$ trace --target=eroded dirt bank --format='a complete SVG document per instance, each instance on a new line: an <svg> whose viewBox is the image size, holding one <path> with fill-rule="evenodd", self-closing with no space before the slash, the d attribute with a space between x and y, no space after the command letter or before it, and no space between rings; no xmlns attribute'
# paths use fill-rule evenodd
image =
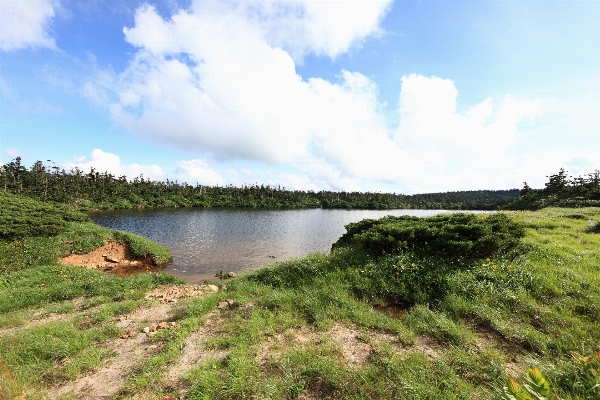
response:
<svg viewBox="0 0 600 400"><path fill-rule="evenodd" d="M86 254L74 254L58 259L61 263L72 266L80 266L92 269L102 270L117 275L127 275L154 270L158 267L151 256L139 258L133 258L130 250L127 244L115 241L108 241L106 244Z"/></svg>

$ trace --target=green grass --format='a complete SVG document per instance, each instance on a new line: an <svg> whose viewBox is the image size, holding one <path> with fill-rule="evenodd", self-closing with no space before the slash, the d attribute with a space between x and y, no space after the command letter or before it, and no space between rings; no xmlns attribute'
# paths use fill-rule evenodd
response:
<svg viewBox="0 0 600 400"><path fill-rule="evenodd" d="M79 267L68 267L57 262L59 258L72 253L83 254L101 246L108 240L117 240L128 243L135 257L152 256L156 264L161 264L171 259L171 253L165 248L137 235L110 230L91 223L86 215L58 205L48 204L0 192L0 328L19 328L34 318L40 318L52 313L65 315L65 320L19 329L16 333L0 334L0 354L21 387L33 388L75 378L81 373L94 368L112 354L100 345L120 332L114 325L114 316L131 312L139 306L139 300L150 290L165 284L182 282L173 276L146 273L124 278ZM81 316L70 317L69 314L88 309L91 317L82 322Z"/></svg>
<svg viewBox="0 0 600 400"><path fill-rule="evenodd" d="M302 393L331 398L498 398L507 375L504 370L508 364L523 374L532 366L539 367L561 399L594 399L600 396L599 388L583 378L570 353L591 354L600 346L600 252L600 237L588 228L600 218L600 208L579 210L557 209L507 214L524 226L525 236L516 250L483 258L474 257L460 265L447 265L457 260L411 249L387 255L369 251L360 245L341 248L330 255L315 255L265 268L230 282L228 292L231 297L255 304L251 309L240 307L232 311L231 324L209 346L229 351L225 360L207 360L187 377L192 388L187 398L294 398ZM272 338L287 333L292 339L303 326L319 335L326 334L337 322L363 330L362 338L373 345L366 363L354 367L347 364L335 344L327 340L315 340L300 349L289 340L271 353L268 364L258 366L255 360L258 349ZM398 315L374 311L374 304L399 304L406 310ZM432 360L419 350L420 337L438 345ZM393 343L370 341L369 337L378 334L393 335Z"/></svg>
<svg viewBox="0 0 600 400"><path fill-rule="evenodd" d="M510 212L497 219L525 235L516 242L506 235L499 240L512 243L484 256L477 252L459 258L409 245L384 254L377 247L350 240L328 255L312 255L261 269L253 273L227 281L227 290L204 298L182 301L175 319L181 325L151 338L159 347L131 374L115 398L127 399L143 393L198 399L296 398L302 395L335 399L475 399L500 399L508 373L522 383L528 367L538 367L560 399L600 399L600 384L589 369L572 357L571 352L591 356L600 346L600 236L594 229L600 222L600 208L550 209L533 212ZM0 274L0 327L20 326L34 314L67 313L89 307L87 315L24 330L23 335L0 335L0 352L20 384L32 393L51 382L62 382L92 369L111 355L102 351L102 341L117 335L113 317L133 311L148 290L176 279L163 275L142 274L124 279L80 268L67 268L54 263L45 265L27 255L32 264ZM208 314L226 297L236 300L231 308L216 311L224 321L204 344L205 348L225 356L208 358L193 366L178 387L163 386L162 376L181 354L187 337L205 323ZM46 239L71 237L71 247L93 245L98 230L85 223L78 223L54 237L22 238L22 249L49 245ZM349 346L368 349L359 363L347 360ZM333 333L346 331L347 339L341 339ZM78 299L76 308L70 300Z"/></svg>

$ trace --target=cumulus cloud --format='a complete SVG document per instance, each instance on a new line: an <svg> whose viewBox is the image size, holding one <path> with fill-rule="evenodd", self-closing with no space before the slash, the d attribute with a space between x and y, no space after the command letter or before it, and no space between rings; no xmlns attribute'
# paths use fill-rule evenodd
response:
<svg viewBox="0 0 600 400"><path fill-rule="evenodd" d="M146 5L137 10L134 27L124 29L126 40L139 48L128 68L118 76L105 72L86 85L86 92L94 101L108 103L113 120L131 131L152 138L159 143L167 142L182 149L209 154L220 160L238 158L273 163L286 163L314 157L330 164L346 175L361 176L373 174L372 162L379 159L378 148L395 148L387 135L385 119L380 114L376 86L367 76L342 70L336 84L319 78L304 80L295 72L295 57L310 52L334 57L379 30L378 24L390 2L335 2L336 17L332 18L333 6L327 2L263 1L257 2L197 2L187 11L179 11L169 19L162 18L153 7ZM285 27L297 26L293 32L286 31Z"/></svg>
<svg viewBox="0 0 600 400"><path fill-rule="evenodd" d="M397 145L410 155L412 178L408 180L412 186L413 191L427 191L427 182L434 182L438 190L456 190L461 188L511 187L513 179L509 171L513 171L516 160L510 152L511 148L520 139L519 124L542 114L542 109L539 98L533 101L518 99L508 95L497 105L491 98L487 98L464 113L457 112L457 103L458 91L453 82L447 79L411 74L402 78L402 87L400 97L400 123L395 133L394 139ZM440 182L435 176L445 176L444 181Z"/></svg>
<svg viewBox="0 0 600 400"><path fill-rule="evenodd" d="M516 99L511 96L506 96L499 107L494 111L492 98L486 99L463 114L458 113L456 108L458 91L453 82L448 79L411 74L402 78L402 88L400 98L400 108L401 122L396 132L396 141L416 147L437 148L445 149L449 146L456 147L477 149L478 153L488 153L501 152L517 140L518 124L525 118L533 118L541 113L540 100L529 101Z"/></svg>
<svg viewBox="0 0 600 400"><path fill-rule="evenodd" d="M518 156L510 152L521 138L520 125L542 114L541 100L521 99L508 95L501 99L486 98L465 112L457 111L458 90L452 80L414 74L403 76L399 103L400 124L391 130L385 116L387 105L379 103L377 86L373 79L358 72L342 70L334 82L315 77L304 79L296 73L296 66L307 53L335 57L358 45L366 38L380 33L379 23L391 2L330 2L268 0L193 2L188 10L179 10L166 19L148 4L137 9L134 26L124 28L125 41L138 48L124 72L101 71L86 84L85 91L93 101L107 106L114 121L132 132L215 161L249 160L268 165L291 165L304 176L277 176L293 187L353 190L365 189L364 181L376 181L385 186L396 185L407 192L512 187L518 178L508 160ZM241 177L215 170L204 161L196 159L180 162L177 171L186 180L208 184L236 182Z"/></svg>
<svg viewBox="0 0 600 400"><path fill-rule="evenodd" d="M183 160L178 163L178 168L174 171L176 176L180 178L182 182L187 182L191 184L198 184L212 186L221 185L222 187L225 183L225 181L221 175L208 166L204 161L197 159L191 160Z"/></svg>
<svg viewBox="0 0 600 400"><path fill-rule="evenodd" d="M0 3L0 50L9 51L30 47L44 47L52 49L56 49L56 45L54 40L50 35L48 26L52 18L55 16L56 10L59 5L58 1L52 0L2 0Z"/></svg>
<svg viewBox="0 0 600 400"><path fill-rule="evenodd" d="M119 156L111 153L105 152L100 149L94 149L91 153L90 158L84 156L76 158L73 162L68 162L60 166L67 171L73 169L78 168L87 174L93 167L96 172L103 173L108 172L118 177L124 175L130 180L143 174L144 178L149 178L155 180L161 180L165 177L165 173L161 167L156 165L140 165L135 163L127 165L122 165Z"/></svg>
<svg viewBox="0 0 600 400"><path fill-rule="evenodd" d="M235 5L250 19L256 22L259 26L270 46L283 48L297 61L302 61L302 57L309 53L328 56L334 58L346 52L353 46L360 45L368 36L377 36L382 33L379 27L379 23L391 6L392 1L388 0L364 1L327 1L295 0L289 1L267 0L241 2Z"/></svg>

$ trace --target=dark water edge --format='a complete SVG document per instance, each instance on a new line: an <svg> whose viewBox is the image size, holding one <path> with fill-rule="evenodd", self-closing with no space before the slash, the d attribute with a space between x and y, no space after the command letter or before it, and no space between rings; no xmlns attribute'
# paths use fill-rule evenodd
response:
<svg viewBox="0 0 600 400"><path fill-rule="evenodd" d="M170 249L173 254L173 263L164 268L164 272L180 277L191 283L200 283L207 279L214 279L218 271L241 273L248 272L275 262L304 256L308 254L329 252L333 243L344 234L346 224L368 218L379 218L389 215L399 216L406 215L423 217L451 211L445 210L351 210L305 209L281 210L255 209L173 208L90 212L90 217L96 223L107 228L127 231L144 236Z"/></svg>

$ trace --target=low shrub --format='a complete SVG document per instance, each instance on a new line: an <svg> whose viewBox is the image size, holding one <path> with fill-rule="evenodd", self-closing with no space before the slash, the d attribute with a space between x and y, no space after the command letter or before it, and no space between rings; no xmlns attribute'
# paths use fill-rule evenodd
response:
<svg viewBox="0 0 600 400"><path fill-rule="evenodd" d="M359 222L346 225L347 232L334 244L333 248L351 245L360 245L376 253L385 254L412 251L448 258L471 259L489 257L514 248L525 234L523 226L512 220L506 214L496 213L483 216L469 213L453 213L424 218L408 216L388 216L378 220L368 219Z"/></svg>

